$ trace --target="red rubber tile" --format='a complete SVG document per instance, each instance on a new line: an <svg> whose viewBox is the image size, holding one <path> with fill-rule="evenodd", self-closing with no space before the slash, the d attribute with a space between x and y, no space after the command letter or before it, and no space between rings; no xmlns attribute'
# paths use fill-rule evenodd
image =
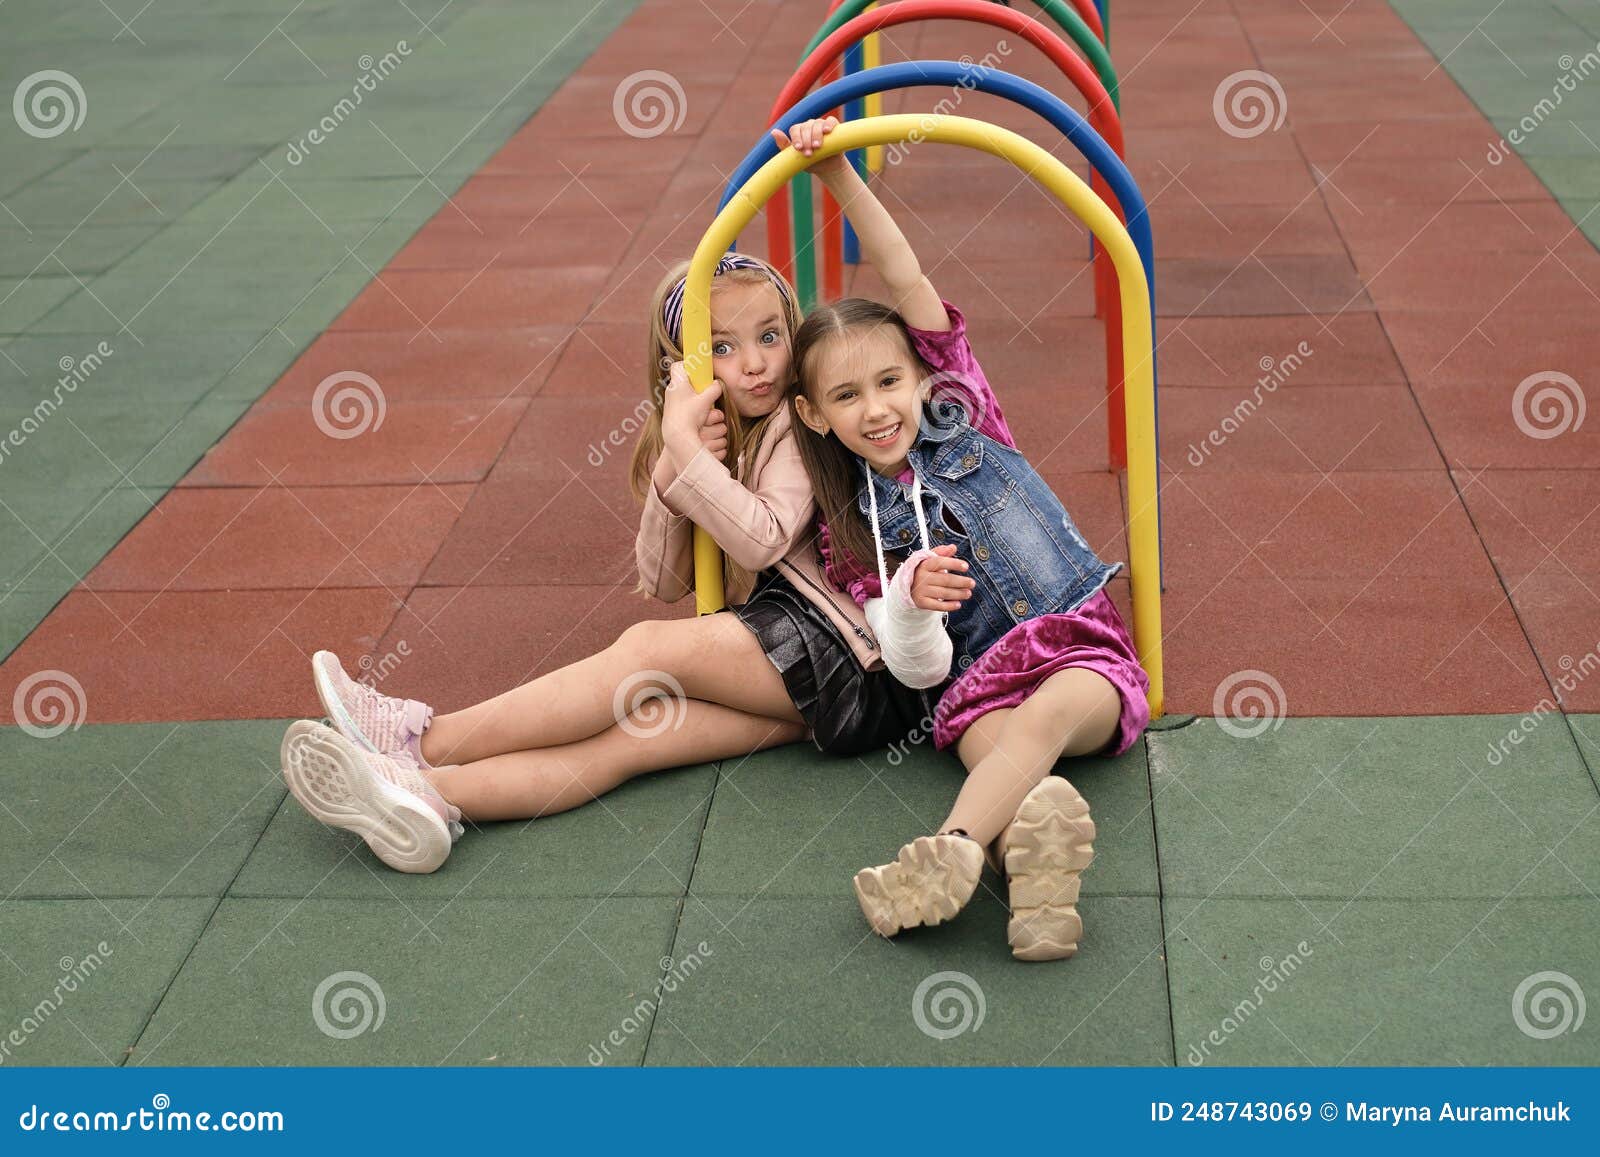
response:
<svg viewBox="0 0 1600 1157"><path fill-rule="evenodd" d="M333 323L331 330L394 330L427 337L428 333L448 329L500 329L539 325L576 324L610 269L586 265L543 269L496 269L385 272L362 292ZM617 229L615 222L595 222L596 230Z"/></svg>
<svg viewBox="0 0 1600 1157"><path fill-rule="evenodd" d="M1108 472L1078 473L1043 470L1041 475L1060 499L1091 548L1104 560L1126 562L1128 558L1125 529L1126 517L1119 477Z"/></svg>
<svg viewBox="0 0 1600 1157"><path fill-rule="evenodd" d="M1594 259L1594 248L1556 202L1459 202L1441 207L1426 203L1404 203L1356 208L1336 196L1330 204L1340 231L1355 258L1359 270L1370 277L1393 259L1423 261L1447 253L1476 254L1531 253L1542 257L1552 248L1575 269Z"/></svg>
<svg viewBox="0 0 1600 1157"><path fill-rule="evenodd" d="M542 172L507 175L474 175L450 198L459 215L471 223L494 218L512 218L521 228L529 223L562 222L577 219L615 218L618 230L625 233L646 216L669 183L669 173L640 173L631 177L591 175L581 165L564 167L554 162Z"/></svg>
<svg viewBox="0 0 1600 1157"><path fill-rule="evenodd" d="M1408 161L1420 158L1463 159L1475 169L1485 164L1490 146L1496 139L1482 116L1475 113L1447 118L1397 120L1387 117L1377 121L1356 120L1295 123L1292 133L1309 161L1326 169L1346 160L1387 158ZM1433 56L1422 49L1431 66Z"/></svg>
<svg viewBox="0 0 1600 1157"><path fill-rule="evenodd" d="M644 400L649 383L645 370L646 354L641 324L589 322L579 326L563 349L540 393L543 398L570 397L617 397L636 402Z"/></svg>
<svg viewBox="0 0 1600 1157"><path fill-rule="evenodd" d="M1570 299L1592 302L1600 308L1600 299L1591 297L1591 283L1600 277L1600 256L1590 248L1588 253L1561 260L1545 251L1508 253L1405 251L1390 259L1371 262L1374 267L1367 275L1368 292L1380 308L1412 311L1465 310L1487 313L1522 303Z"/></svg>
<svg viewBox="0 0 1600 1157"><path fill-rule="evenodd" d="M1280 389L1290 390L1313 385L1403 385L1405 376L1376 314L1354 311L1332 317L1198 317L1159 320L1157 357L1161 384L1226 388L1243 392L1263 379L1281 378ZM1309 353L1301 355L1302 342Z"/></svg>
<svg viewBox="0 0 1600 1157"><path fill-rule="evenodd" d="M73 591L0 668L0 697L9 712L18 683L44 668L66 671L85 688L88 722L105 723L164 720L279 718L322 714L309 674L309 656L320 647L359 656L386 630L401 605L385 591L372 589L328 589L313 591L174 591L163 594ZM240 759L260 758L270 766L274 752L240 753Z"/></svg>
<svg viewBox="0 0 1600 1157"><path fill-rule="evenodd" d="M353 485L468 482L483 479L528 403L524 398L463 400L447 403L421 402L387 405L382 422L354 437L336 438L322 432L310 407L259 407L251 410L180 482L180 486Z"/></svg>
<svg viewBox="0 0 1600 1157"><path fill-rule="evenodd" d="M595 654L612 644L627 626L642 620L690 617L694 611L692 598L671 606L644 598L625 586L479 586L422 589L415 591L374 650L377 655L394 653L403 641L408 653L399 672L390 677L396 692L428 702L439 711L457 710L493 696L547 672Z"/></svg>
<svg viewBox="0 0 1600 1157"><path fill-rule="evenodd" d="M1063 408L1076 402L1080 391L1096 401L1105 391L1106 379L1104 322L1091 318L1061 318L1046 316L1031 322L1025 331L1016 322L969 318L968 333L972 348L987 377L1008 410L1018 389L1048 391L1043 401Z"/></svg>
<svg viewBox="0 0 1600 1157"><path fill-rule="evenodd" d="M1594 314L1575 296L1533 314L1514 311L1428 313L1386 310L1382 319L1410 381L1424 385L1510 383L1512 387L1530 374L1551 368L1578 375L1584 367L1600 363L1600 336L1594 325Z"/></svg>
<svg viewBox="0 0 1600 1157"><path fill-rule="evenodd" d="M1453 201L1541 200L1549 197L1543 185L1520 161L1512 159L1497 167L1484 164L1469 167L1459 159L1417 158L1402 166L1389 159L1364 159L1358 155L1334 168L1331 163L1325 172L1325 197L1331 201L1344 200L1361 212L1390 203L1424 203L1436 206Z"/></svg>
<svg viewBox="0 0 1600 1157"><path fill-rule="evenodd" d="M1213 714L1217 690L1230 676L1242 671L1264 671L1281 685L1287 714L1380 716L1523 712L1549 693L1530 647L1497 581L1418 580L1391 573L1378 576L1367 588L1349 579L1299 579L1290 590L1275 579L1234 577L1221 583L1169 575L1162 614L1169 711Z"/></svg>
<svg viewBox="0 0 1600 1157"><path fill-rule="evenodd" d="M1161 392L1161 458L1164 471L1258 471L1294 473L1310 470L1437 470L1444 464L1409 390L1398 386L1308 386L1266 393L1256 410L1241 415L1237 408L1241 402L1254 399L1254 388L1233 395L1213 389L1163 388Z"/></svg>
<svg viewBox="0 0 1600 1157"><path fill-rule="evenodd" d="M1275 474L1194 470L1172 475L1162 490L1166 573L1188 583L1277 576L1294 588L1302 578L1348 578L1359 584L1379 573L1493 581L1493 570L1468 514L1447 475L1441 471L1355 472Z"/></svg>
<svg viewBox="0 0 1600 1157"><path fill-rule="evenodd" d="M631 498L623 478L586 468L559 482L514 469L500 470L478 490L428 567L423 582L430 586L467 586L624 584L630 588L636 579L634 547L641 507Z"/></svg>
<svg viewBox="0 0 1600 1157"><path fill-rule="evenodd" d="M453 220L438 219L416 235L391 261L387 268L395 270L459 269L475 271L486 268L559 267L584 264L604 265L618 260L633 238L622 229L603 229L584 232L573 231L566 222L540 218L524 230L519 222L502 220L498 223L515 227L496 228L487 220L474 224L457 218Z"/></svg>
<svg viewBox="0 0 1600 1157"><path fill-rule="evenodd" d="M1600 423L1589 421L1573 428L1582 389L1544 381L1528 390L1521 406L1516 405L1517 381L1487 385L1417 386L1415 392L1451 468L1592 469L1600 459Z"/></svg>
<svg viewBox="0 0 1600 1157"><path fill-rule="evenodd" d="M1494 563L1508 583L1517 585L1530 576L1578 579L1600 590L1600 470L1459 470L1453 474Z"/></svg>
<svg viewBox="0 0 1600 1157"><path fill-rule="evenodd" d="M1517 583L1512 589L1512 600L1542 662L1551 686L1563 709L1569 712L1600 712L1600 675L1594 666L1600 650L1600 585L1593 572L1575 576L1540 572Z"/></svg>
<svg viewBox="0 0 1600 1157"><path fill-rule="evenodd" d="M521 134L530 139L556 138L561 139L597 137L616 139L624 134L612 107L619 83L615 78L587 75L581 70L565 81L524 126ZM683 99L673 101L675 133L691 136L705 130L727 89L723 84L682 83ZM634 119L639 129L655 128L663 110L658 105L653 111L647 101L643 108L635 108ZM708 38L684 45L691 60L705 52ZM660 52L671 53L670 45L681 41L680 37L665 38ZM653 67L660 70L662 56ZM678 111L682 113L681 123L675 118Z"/></svg>
<svg viewBox="0 0 1600 1157"><path fill-rule="evenodd" d="M1148 154L1146 160L1134 159L1131 173L1148 202L1160 193L1159 206L1187 198L1214 209L1218 204L1252 204L1282 206L1284 213L1292 206L1317 196L1316 186L1303 162L1276 157L1265 159L1200 159L1181 162L1164 156Z"/></svg>
<svg viewBox="0 0 1600 1157"><path fill-rule="evenodd" d="M1093 277L1088 260L1066 267L1038 265L1011 260L958 261L949 257L924 261L922 269L945 299L957 305L970 321L986 323L988 332L1002 334L1007 340L1020 333L1025 339L1035 322L1042 323L1076 317L1094 316ZM863 265L853 285L853 294L883 301L889 296L875 270Z"/></svg>
<svg viewBox="0 0 1600 1157"><path fill-rule="evenodd" d="M322 334L259 401L258 406L310 406L320 385L330 377L352 372L364 373L377 381L387 403L477 398L495 399L536 394L557 365L562 347L572 333L568 327L547 326L524 329L494 330L437 330L412 340L415 331L396 332L366 331L332 332Z"/></svg>
<svg viewBox="0 0 1600 1157"><path fill-rule="evenodd" d="M381 586L403 594L414 585L472 495L473 486L317 487L300 489L176 488L84 579L84 587L97 591L227 590Z"/></svg>
<svg viewBox="0 0 1600 1157"><path fill-rule="evenodd" d="M532 400L508 442L490 479L506 471L526 478L561 483L576 474L614 479L623 477L646 409L643 378L635 380L633 394L616 397L542 397Z"/></svg>
<svg viewBox="0 0 1600 1157"><path fill-rule="evenodd" d="M1373 308L1365 290L1347 256L1340 255L1261 255L1240 259L1185 259L1157 262L1157 308L1159 316L1233 316L1318 313L1329 314Z"/></svg>

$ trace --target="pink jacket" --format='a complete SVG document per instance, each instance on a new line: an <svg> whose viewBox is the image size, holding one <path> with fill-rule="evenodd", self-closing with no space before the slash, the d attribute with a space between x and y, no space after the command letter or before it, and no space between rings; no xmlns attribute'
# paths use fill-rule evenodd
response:
<svg viewBox="0 0 1600 1157"><path fill-rule="evenodd" d="M791 428L787 407L773 418L746 488L714 456L702 449L675 478L666 454L657 460L636 543L636 560L643 589L665 602L675 602L692 592L694 584L692 533L695 523L707 530L733 561L753 574L773 566L832 621L865 669L882 668L881 652L859 604L824 578L814 497ZM751 597L753 583L742 590L726 590L727 601L734 605Z"/></svg>

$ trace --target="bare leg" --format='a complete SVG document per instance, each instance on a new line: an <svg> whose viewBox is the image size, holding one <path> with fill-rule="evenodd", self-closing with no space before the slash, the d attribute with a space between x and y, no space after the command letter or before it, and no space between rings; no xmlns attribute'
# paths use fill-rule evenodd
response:
<svg viewBox="0 0 1600 1157"><path fill-rule="evenodd" d="M754 634L731 613L689 619L641 622L630 627L607 649L462 711L436 717L421 741L424 758L433 765L464 764L503 754L564 745L602 733L655 694L668 700L641 710L669 712L685 697L735 708L750 715L795 722L800 720L779 673L767 658Z"/></svg>
<svg viewBox="0 0 1600 1157"><path fill-rule="evenodd" d="M988 724L995 711L981 718L958 742L957 750L970 774L940 832L961 828L982 845L990 845L1015 816L1024 796L1049 774L1059 757L1097 753L1112 739L1120 716L1121 700L1116 688L1102 676L1085 668L1068 668L1049 677L1021 706L1006 712L997 725Z"/></svg>
<svg viewBox="0 0 1600 1157"><path fill-rule="evenodd" d="M641 773L736 756L806 738L805 724L755 715L713 703L690 699L651 705L653 714L632 714L598 734L564 745L501 754L454 767L443 767L424 773L445 798L462 810L464 818L479 822L529 818L556 813L585 804Z"/></svg>

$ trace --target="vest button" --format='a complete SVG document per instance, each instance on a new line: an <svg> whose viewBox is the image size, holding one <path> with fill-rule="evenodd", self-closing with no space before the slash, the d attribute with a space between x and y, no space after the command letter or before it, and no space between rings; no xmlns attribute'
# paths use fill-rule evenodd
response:
<svg viewBox="0 0 1600 1157"><path fill-rule="evenodd" d="M1018 599L1013 604L1013 610L1015 614L1019 616L1027 614L1029 610L1029 605L1026 600Z"/></svg>
<svg viewBox="0 0 1600 1157"><path fill-rule="evenodd" d="M981 545L976 548L974 553L976 558L980 561L989 561L990 553L987 547Z"/></svg>
<svg viewBox="0 0 1600 1157"><path fill-rule="evenodd" d="M898 540L903 543L908 542L911 536L910 530L907 528L902 528L898 535Z"/></svg>
<svg viewBox="0 0 1600 1157"><path fill-rule="evenodd" d="M971 454L967 454L962 457L961 462L962 468L970 469L975 466L977 460L975 456Z"/></svg>

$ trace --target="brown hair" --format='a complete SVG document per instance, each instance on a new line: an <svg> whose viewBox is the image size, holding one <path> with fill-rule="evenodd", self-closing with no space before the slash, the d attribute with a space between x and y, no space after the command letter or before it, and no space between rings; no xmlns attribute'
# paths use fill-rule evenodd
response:
<svg viewBox="0 0 1600 1157"><path fill-rule="evenodd" d="M819 434L804 423L797 409L792 419L800 455L813 488L820 516L827 524L832 561L842 574L872 574L876 572L876 551L870 527L855 504L864 482L861 460L840 441L835 433ZM917 356L903 317L891 307L868 299L849 298L812 310L794 336L792 359L798 387L793 398L804 396L813 407L819 407L826 385L818 380L817 364L822 351L832 342L849 333L892 327L904 341L918 374L925 377L928 370Z"/></svg>
<svg viewBox="0 0 1600 1157"><path fill-rule="evenodd" d="M658 285L651 299L646 362L647 388L650 410L640 430L630 464L630 487L635 498L642 502L651 487L654 468L664 448L660 425L671 363L685 359L679 338L672 333L664 316L664 303L671 290L686 277L690 262L682 261L673 266ZM781 406L753 422L742 418L725 396L716 404L726 413L728 436L727 463L736 480L745 483L745 472L753 468L772 420ZM788 337L792 340L801 323L795 292L776 269L762 261L763 268L733 268L712 277L712 294L721 285L771 285L778 290ZM750 581L751 575L724 555L724 585L730 590L739 588ZM783 385L788 392L793 380Z"/></svg>

